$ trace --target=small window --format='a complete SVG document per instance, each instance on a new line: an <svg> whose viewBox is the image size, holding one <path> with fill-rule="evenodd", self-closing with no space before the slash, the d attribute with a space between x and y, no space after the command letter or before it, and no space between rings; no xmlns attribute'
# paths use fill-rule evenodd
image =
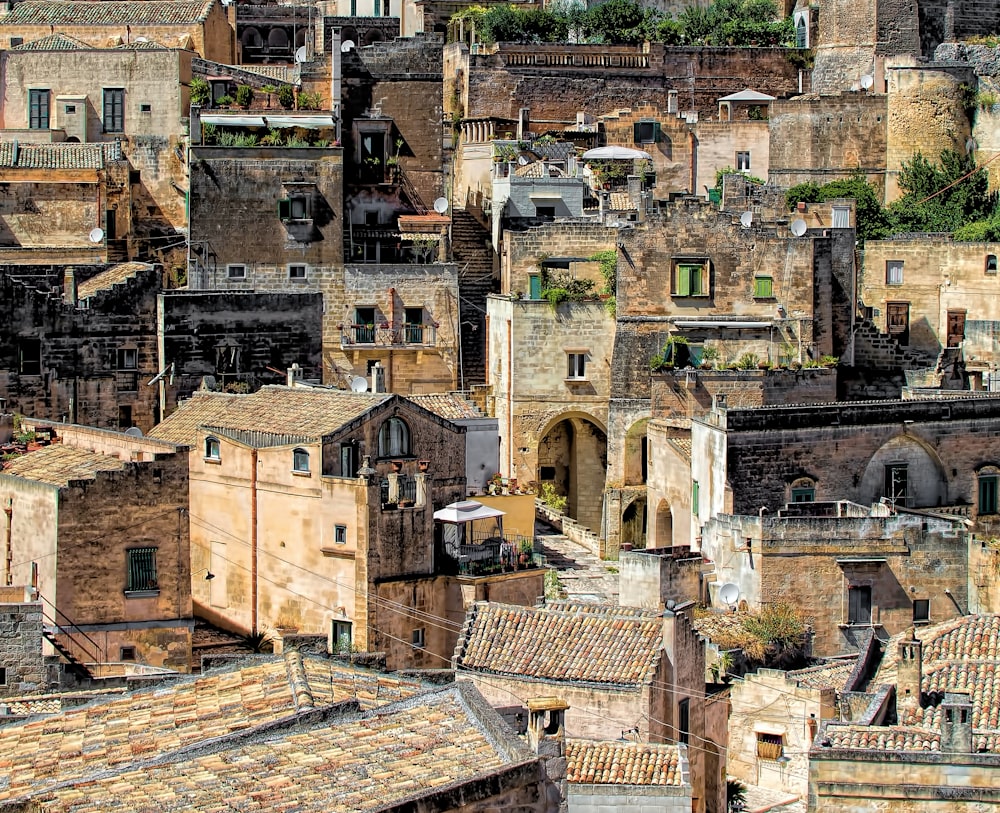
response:
<svg viewBox="0 0 1000 813"><path fill-rule="evenodd" d="M208 437L205 441L205 458L211 460L221 460L221 447L219 439L212 437Z"/></svg>
<svg viewBox="0 0 1000 813"><path fill-rule="evenodd" d="M421 649L425 648L425 629L423 628L412 629L411 638L411 642L414 649Z"/></svg>
<svg viewBox="0 0 1000 813"><path fill-rule="evenodd" d="M152 112L152 108L151 104L147 103L141 103L140 106L140 113L148 114Z"/></svg>
<svg viewBox="0 0 1000 813"><path fill-rule="evenodd" d="M373 209L371 210L365 210L364 215L365 225L369 227L377 227L380 223L380 215L378 209Z"/></svg>
<svg viewBox="0 0 1000 813"><path fill-rule="evenodd" d="M0 667L0 686L7 686L7 667Z"/></svg>
<svg viewBox="0 0 1000 813"><path fill-rule="evenodd" d="M672 283L673 287L672 295L677 297L698 296L707 296L709 287L708 282L708 262L679 262L675 264Z"/></svg>
<svg viewBox="0 0 1000 813"><path fill-rule="evenodd" d="M309 453L306 449L300 448L296 448L293 452L293 471L299 473L309 473Z"/></svg>
<svg viewBox="0 0 1000 813"><path fill-rule="evenodd" d="M805 14L798 17L795 23L795 48L804 48L808 47L808 29Z"/></svg>
<svg viewBox="0 0 1000 813"><path fill-rule="evenodd" d="M307 266L302 264L294 264L288 266L289 278L295 280L305 280L307 277Z"/></svg>
<svg viewBox="0 0 1000 813"><path fill-rule="evenodd" d="M642 144L651 143L657 143L660 131L660 123L652 120L643 120L633 124L633 132L634 142Z"/></svg>
<svg viewBox="0 0 1000 813"><path fill-rule="evenodd" d="M137 658L136 646L121 646L119 652L120 656L119 660L123 662L135 662Z"/></svg>
<svg viewBox="0 0 1000 813"><path fill-rule="evenodd" d="M929 623L929 599L915 599L912 604L912 620L916 623Z"/></svg>
<svg viewBox="0 0 1000 813"><path fill-rule="evenodd" d="M130 169L129 172L129 185L137 185L141 183L141 170Z"/></svg>
<svg viewBox="0 0 1000 813"><path fill-rule="evenodd" d="M33 89L29 91L29 129L49 129L50 90L46 89Z"/></svg>
<svg viewBox="0 0 1000 813"><path fill-rule="evenodd" d="M754 298L761 299L768 299L773 298L773 277L754 277Z"/></svg>
<svg viewBox="0 0 1000 813"><path fill-rule="evenodd" d="M777 735L757 732L757 755L759 759L774 761L780 759L783 755L783 739L782 735Z"/></svg>
<svg viewBox="0 0 1000 813"><path fill-rule="evenodd" d="M229 279L245 279L247 275L247 270L246 265L240 264L231 264L227 266L227 274Z"/></svg>
<svg viewBox="0 0 1000 813"><path fill-rule="evenodd" d="M811 487L798 487L791 490L791 499L792 503L798 503L815 502L815 489Z"/></svg>
<svg viewBox="0 0 1000 813"><path fill-rule="evenodd" d="M872 588L868 585L851 585L848 591L848 623L856 625L870 625L872 621Z"/></svg>
<svg viewBox="0 0 1000 813"><path fill-rule="evenodd" d="M121 348L116 351L116 366L118 370L133 371L138 369L137 349L127 348Z"/></svg>
<svg viewBox="0 0 1000 813"><path fill-rule="evenodd" d="M532 274L528 276L529 282L529 299L534 300L542 300L541 290L542 292L541 278L541 274Z"/></svg>
<svg viewBox="0 0 1000 813"><path fill-rule="evenodd" d="M339 525L335 525L335 531L334 542L338 545L347 545L347 529L346 525Z"/></svg>
<svg viewBox="0 0 1000 813"><path fill-rule="evenodd" d="M353 443L346 443L341 445L340 452L340 475L346 478L355 477L357 473L357 446Z"/></svg>
<svg viewBox="0 0 1000 813"><path fill-rule="evenodd" d="M333 653L338 654L350 654L352 646L352 622L344 620L334 620L332 623Z"/></svg>
<svg viewBox="0 0 1000 813"><path fill-rule="evenodd" d="M20 375L41 375L41 344L39 339L19 339L18 344L18 370Z"/></svg>
<svg viewBox="0 0 1000 813"><path fill-rule="evenodd" d="M310 217L310 198L305 195L293 195L288 198L279 200L278 205L279 217L283 222L292 221L308 220Z"/></svg>
<svg viewBox="0 0 1000 813"><path fill-rule="evenodd" d="M586 353L569 353L567 356L568 365L567 374L567 379L572 380L586 380Z"/></svg>
<svg viewBox="0 0 1000 813"><path fill-rule="evenodd" d="M76 105L68 104L64 106L64 114L76 114Z"/></svg>
<svg viewBox="0 0 1000 813"><path fill-rule="evenodd" d="M156 567L156 548L136 548L127 551L128 563L128 578L126 592L132 592L159 590Z"/></svg>
<svg viewBox="0 0 1000 813"><path fill-rule="evenodd" d="M535 208L536 212L536 217L551 220L555 218L556 213L555 206L536 206Z"/></svg>
<svg viewBox="0 0 1000 813"><path fill-rule="evenodd" d="M378 438L379 457L410 456L410 433L408 425L401 419L397 417L390 417L380 427Z"/></svg>
<svg viewBox="0 0 1000 813"><path fill-rule="evenodd" d="M374 0L374 16L381 16L381 0Z"/></svg>
<svg viewBox="0 0 1000 813"><path fill-rule="evenodd" d="M998 513L998 485L1000 485L1000 477L996 474L980 474L978 477L978 515L992 515Z"/></svg>
<svg viewBox="0 0 1000 813"><path fill-rule="evenodd" d="M850 228L850 207L846 206L835 206L832 207L831 227L837 229L843 229Z"/></svg>
<svg viewBox="0 0 1000 813"><path fill-rule="evenodd" d="M16 36L12 36L10 39L10 47L13 48L17 47L23 44L23 37Z"/></svg>
<svg viewBox="0 0 1000 813"><path fill-rule="evenodd" d="M539 472L539 478L541 481L550 482L554 481L556 476L556 471L554 466L541 466Z"/></svg>
<svg viewBox="0 0 1000 813"><path fill-rule="evenodd" d="M690 721L690 700L686 698L679 701L678 706L678 735L677 739L679 743L687 745L689 743Z"/></svg>
<svg viewBox="0 0 1000 813"><path fill-rule="evenodd" d="M903 272L904 262L900 260L890 260L886 262L886 284L893 285L903 285Z"/></svg>
<svg viewBox="0 0 1000 813"><path fill-rule="evenodd" d="M994 275L997 274L997 256L992 254L986 255L985 270L986 274Z"/></svg>
<svg viewBox="0 0 1000 813"><path fill-rule="evenodd" d="M692 515L696 517L700 514L699 502L700 500L700 487L698 481L692 481L692 492L691 507Z"/></svg>
<svg viewBox="0 0 1000 813"><path fill-rule="evenodd" d="M104 113L104 133L117 133L124 132L124 88L106 88L103 93Z"/></svg>
<svg viewBox="0 0 1000 813"><path fill-rule="evenodd" d="M409 344L420 344L424 343L424 311L422 307L406 307L404 310L404 341Z"/></svg>
<svg viewBox="0 0 1000 813"><path fill-rule="evenodd" d="M751 155L749 151L736 151L736 170L740 172L748 172L751 168Z"/></svg>

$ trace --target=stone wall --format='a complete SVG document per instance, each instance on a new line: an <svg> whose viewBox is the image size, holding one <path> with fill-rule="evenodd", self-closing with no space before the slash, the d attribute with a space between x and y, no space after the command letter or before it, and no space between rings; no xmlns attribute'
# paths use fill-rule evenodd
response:
<svg viewBox="0 0 1000 813"><path fill-rule="evenodd" d="M690 548L648 548L643 551L623 551L619 554L620 588L619 603L623 606L635 606L650 609L662 609L668 600L680 603L700 599L700 583L702 556L696 552L692 557Z"/></svg>
<svg viewBox="0 0 1000 813"><path fill-rule="evenodd" d="M42 647L42 605L38 603L2 603L0 607L0 668L5 669L6 679L0 687L0 697L40 693L46 689L45 668Z"/></svg>
<svg viewBox="0 0 1000 813"><path fill-rule="evenodd" d="M692 806L690 786L670 787L666 788L635 785L596 785L573 782L568 787L568 800L570 809L577 813L602 813L613 810L637 810L643 813L690 813Z"/></svg>

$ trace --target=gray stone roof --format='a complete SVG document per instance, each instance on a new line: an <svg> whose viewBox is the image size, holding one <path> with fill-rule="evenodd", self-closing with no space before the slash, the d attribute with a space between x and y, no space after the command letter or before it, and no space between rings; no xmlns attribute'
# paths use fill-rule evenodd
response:
<svg viewBox="0 0 1000 813"><path fill-rule="evenodd" d="M85 49L93 47L76 38L60 33L54 33L48 36L17 46L10 50L21 51L67 51Z"/></svg>
<svg viewBox="0 0 1000 813"><path fill-rule="evenodd" d="M16 141L0 142L0 168L50 169L103 169L109 162L121 160L121 147L118 142L81 144L77 143L20 143Z"/></svg>
<svg viewBox="0 0 1000 813"><path fill-rule="evenodd" d="M108 0L101 2L86 2L82 0L26 0L14 6L0 22L3 27L59 25L181 25L198 23L204 20L217 0Z"/></svg>

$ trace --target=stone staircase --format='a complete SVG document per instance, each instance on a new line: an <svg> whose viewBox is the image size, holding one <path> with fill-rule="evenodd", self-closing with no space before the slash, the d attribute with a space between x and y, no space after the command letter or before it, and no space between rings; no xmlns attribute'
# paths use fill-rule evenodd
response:
<svg viewBox="0 0 1000 813"><path fill-rule="evenodd" d="M485 356L486 340L486 299L488 294L494 291L493 266L493 249L489 232L466 210L454 209L452 219L452 244L453 260L458 265L459 291L461 299L461 326L460 335L463 364L463 379L460 383L464 390L486 382Z"/></svg>
<svg viewBox="0 0 1000 813"><path fill-rule="evenodd" d="M865 319L856 328L854 338L854 360L855 366L886 370L895 369L914 370L936 367L936 360L919 351L902 347L895 338L886 333L882 333L871 320Z"/></svg>
<svg viewBox="0 0 1000 813"><path fill-rule="evenodd" d="M87 666L76 657L72 651L61 643L54 631L47 628L43 628L42 633L46 640L50 642L54 648L62 657L66 661L69 671L78 677L84 679L91 679L93 676Z"/></svg>

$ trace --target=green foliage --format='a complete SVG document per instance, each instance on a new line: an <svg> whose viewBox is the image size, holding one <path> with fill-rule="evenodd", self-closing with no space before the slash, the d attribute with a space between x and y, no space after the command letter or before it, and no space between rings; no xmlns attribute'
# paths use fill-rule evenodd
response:
<svg viewBox="0 0 1000 813"><path fill-rule="evenodd" d="M958 228L953 234L953 238L958 241L981 242L995 242L1000 241L1000 213L996 213L990 219L973 221Z"/></svg>
<svg viewBox="0 0 1000 813"><path fill-rule="evenodd" d="M539 493L539 499L547 506L558 512L562 512L566 509L567 501L566 496L558 494L554 484L550 482L544 482L540 484Z"/></svg>
<svg viewBox="0 0 1000 813"><path fill-rule="evenodd" d="M726 784L727 807L729 811L743 810L746 798L746 788L740 781L733 779L727 779Z"/></svg>
<svg viewBox="0 0 1000 813"><path fill-rule="evenodd" d="M734 364L734 369L741 370L746 370L757 369L760 363L760 359L757 354L750 352L744 352Z"/></svg>
<svg viewBox="0 0 1000 813"><path fill-rule="evenodd" d="M203 144L210 145L216 142L217 134L217 126L213 124L204 124L202 127L202 134Z"/></svg>
<svg viewBox="0 0 1000 813"><path fill-rule="evenodd" d="M240 647L254 653L269 653L273 651L273 642L267 634L263 632L256 632L243 636L240 643Z"/></svg>
<svg viewBox="0 0 1000 813"><path fill-rule="evenodd" d="M564 597L564 589L560 579L558 573L555 569L548 569L545 574L544 579L544 595L547 600L558 600Z"/></svg>
<svg viewBox="0 0 1000 813"><path fill-rule="evenodd" d="M589 260L600 264L600 272L604 280L604 286L601 292L612 296L616 295L617 289L617 252L612 249L597 252L588 258Z"/></svg>
<svg viewBox="0 0 1000 813"><path fill-rule="evenodd" d="M883 208L875 187L869 184L862 173L857 172L851 178L838 180L820 186L811 182L793 186L786 192L786 203L789 208L794 208L798 202L814 203L840 199L855 199L857 232L860 240L883 238L892 232L892 223L888 212Z"/></svg>
<svg viewBox="0 0 1000 813"><path fill-rule="evenodd" d="M592 280L574 278L567 273L554 272L543 268L541 297L549 302L554 308L563 302L571 301L576 302L595 298L594 281Z"/></svg>
<svg viewBox="0 0 1000 813"><path fill-rule="evenodd" d="M281 85L277 91L277 96L279 104L286 109L290 109L294 106L295 100L295 95L293 87L290 85Z"/></svg>
<svg viewBox="0 0 1000 813"><path fill-rule="evenodd" d="M633 0L605 0L607 1L589 9L583 18L583 32L592 41L613 44L634 44L655 38L659 16L655 10L646 8Z"/></svg>
<svg viewBox="0 0 1000 813"><path fill-rule="evenodd" d="M228 95L224 95L217 98L216 102L220 107L224 107L232 105L234 101L232 97Z"/></svg>
<svg viewBox="0 0 1000 813"><path fill-rule="evenodd" d="M208 103L210 96L210 87L207 81L199 77L195 77L191 79L189 86L190 94L190 100L192 105L204 106Z"/></svg>
<svg viewBox="0 0 1000 813"><path fill-rule="evenodd" d="M975 101L978 108L985 112L989 112L998 104L1000 104L1000 98L995 92L983 90L977 93Z"/></svg>
<svg viewBox="0 0 1000 813"><path fill-rule="evenodd" d="M252 134L238 133L223 131L218 134L217 142L220 146L231 147L250 147L259 146L258 135Z"/></svg>
<svg viewBox="0 0 1000 813"><path fill-rule="evenodd" d="M249 107L252 102L254 94L251 86L243 84L237 86L235 97L235 101L237 105L245 109Z"/></svg>
<svg viewBox="0 0 1000 813"><path fill-rule="evenodd" d="M667 369L685 365L689 359L689 351L687 350L689 343L686 337L676 334L669 336L660 353L650 358L650 370L656 372Z"/></svg>
<svg viewBox="0 0 1000 813"><path fill-rule="evenodd" d="M265 93L277 93L277 88L275 85L267 84L261 87L261 91Z"/></svg>
<svg viewBox="0 0 1000 813"><path fill-rule="evenodd" d="M298 97L298 108L301 110L317 110L321 109L322 103L322 98L321 94L317 93L301 92Z"/></svg>
<svg viewBox="0 0 1000 813"><path fill-rule="evenodd" d="M839 357L831 355L824 355L820 357L819 363L824 367L835 367L839 362Z"/></svg>

